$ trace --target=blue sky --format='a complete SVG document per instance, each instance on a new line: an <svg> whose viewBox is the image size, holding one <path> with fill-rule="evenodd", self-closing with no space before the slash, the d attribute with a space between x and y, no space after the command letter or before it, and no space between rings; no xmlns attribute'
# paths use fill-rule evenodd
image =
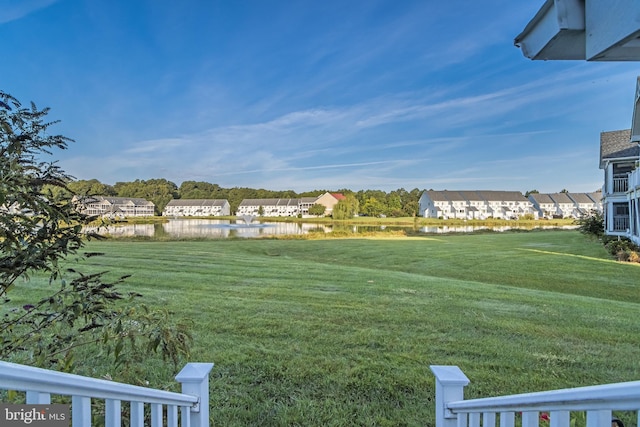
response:
<svg viewBox="0 0 640 427"><path fill-rule="evenodd" d="M638 66L632 63L542 62L527 60L512 42L540 7L544 0L346 0L181 0L0 0L0 38L2 45L1 89L28 103L51 107L50 117L62 121L51 129L77 141L53 156L65 170L78 179L97 179L107 184L138 179L165 178L178 184L187 180L205 181L225 187L250 187L303 192L318 189L469 189L555 192L565 188L573 192L593 191L601 186L602 172L598 168L599 132L629 128Z"/></svg>

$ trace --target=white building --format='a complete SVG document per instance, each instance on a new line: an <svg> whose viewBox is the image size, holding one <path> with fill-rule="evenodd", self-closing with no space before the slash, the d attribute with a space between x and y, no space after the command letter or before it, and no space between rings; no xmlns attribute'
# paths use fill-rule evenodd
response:
<svg viewBox="0 0 640 427"><path fill-rule="evenodd" d="M299 215L299 199L288 199L273 198L269 199L244 199L238 207L236 214L238 216L249 215L253 216L276 217L293 217Z"/></svg>
<svg viewBox="0 0 640 427"><path fill-rule="evenodd" d="M540 218L546 218L550 219L555 217L568 218L578 218L592 211L597 211L602 212L601 195L600 191L595 193L563 193L541 194L530 194L528 197L537 211Z"/></svg>
<svg viewBox="0 0 640 427"><path fill-rule="evenodd" d="M315 197L308 197L288 199L270 198L272 199L244 199L238 207L236 214L238 216L249 215L254 216L279 217L308 216L310 207L316 204L324 205L325 209L325 215L330 215L335 205L346 196L338 193L327 193Z"/></svg>
<svg viewBox="0 0 640 427"><path fill-rule="evenodd" d="M602 132L600 138L600 169L604 169L604 182L602 190L603 204L603 211L605 222L605 232L610 235L627 236L631 233L630 211L631 201L636 195L628 194L630 189L635 192L635 187L629 185L631 174L634 170L640 157L640 150L637 143L631 142L631 129L606 132Z"/></svg>
<svg viewBox="0 0 640 427"><path fill-rule="evenodd" d="M514 219L530 214L537 218L537 212L530 201L525 198L521 193L512 191L439 191L430 190L423 192L419 200L419 214L424 217L448 219L485 219L489 218Z"/></svg>
<svg viewBox="0 0 640 427"><path fill-rule="evenodd" d="M108 196L90 196L88 197L74 197L74 202L78 204L79 208L84 215L97 216L112 218L141 217L148 216L154 216L155 204L143 198L112 197Z"/></svg>
<svg viewBox="0 0 640 427"><path fill-rule="evenodd" d="M175 217L190 216L194 217L203 216L230 216L230 205L227 199L173 199L165 207L162 214L164 216L177 216Z"/></svg>

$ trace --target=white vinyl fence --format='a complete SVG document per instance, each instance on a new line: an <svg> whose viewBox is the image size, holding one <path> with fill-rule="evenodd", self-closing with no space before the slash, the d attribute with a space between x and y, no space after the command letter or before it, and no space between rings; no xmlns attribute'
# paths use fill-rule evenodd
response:
<svg viewBox="0 0 640 427"><path fill-rule="evenodd" d="M165 419L168 427L209 427L209 392L208 377L214 363L188 363L175 378L182 386L182 393L176 393L119 383L111 381L86 377L0 361L0 390L12 390L26 392L26 404L50 404L52 395L71 396L71 415L73 427L91 427L91 399L100 399L105 401L105 427L120 427L122 414L121 407L123 402L128 402L129 406L131 427L144 427L145 405L149 405L151 417L151 427L162 427Z"/></svg>
<svg viewBox="0 0 640 427"><path fill-rule="evenodd" d="M513 427L516 423L516 415L521 418L521 427L538 427L541 422L541 414L549 415L548 427L570 427L572 413L586 413L586 427L611 427L612 411L637 411L632 424L637 425L637 412L640 407L640 381L636 381L548 391L469 400L464 400L463 389L470 381L457 366L435 366L430 367L436 378L436 427L495 427ZM628 427L632 420L623 420Z"/></svg>

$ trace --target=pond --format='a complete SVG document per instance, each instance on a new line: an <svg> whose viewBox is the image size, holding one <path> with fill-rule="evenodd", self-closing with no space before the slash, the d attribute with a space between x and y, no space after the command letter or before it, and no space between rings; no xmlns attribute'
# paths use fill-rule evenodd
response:
<svg viewBox="0 0 640 427"><path fill-rule="evenodd" d="M85 230L101 234L122 237L143 236L153 238L167 237L178 238L227 238L231 237L244 238L250 238L291 235L303 235L311 233L329 233L335 231L359 233L386 231L400 231L404 230L420 234L459 233L467 233L484 230L499 231L505 231L525 228L506 226L493 227L483 226L428 226L415 229L410 226L400 226L342 225L307 223L269 222L263 223L256 221L248 223L242 220L183 219L171 219L163 223L137 224L118 224L103 228L90 227ZM573 226L557 227L540 226L539 229L576 228Z"/></svg>

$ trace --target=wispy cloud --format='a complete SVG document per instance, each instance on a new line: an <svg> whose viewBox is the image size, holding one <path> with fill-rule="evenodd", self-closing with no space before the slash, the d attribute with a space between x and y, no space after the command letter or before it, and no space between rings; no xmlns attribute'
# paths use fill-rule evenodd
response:
<svg viewBox="0 0 640 427"><path fill-rule="evenodd" d="M32 13L56 3L59 0L22 0L18 1L12 0L0 0L0 24L2 24L18 20Z"/></svg>

